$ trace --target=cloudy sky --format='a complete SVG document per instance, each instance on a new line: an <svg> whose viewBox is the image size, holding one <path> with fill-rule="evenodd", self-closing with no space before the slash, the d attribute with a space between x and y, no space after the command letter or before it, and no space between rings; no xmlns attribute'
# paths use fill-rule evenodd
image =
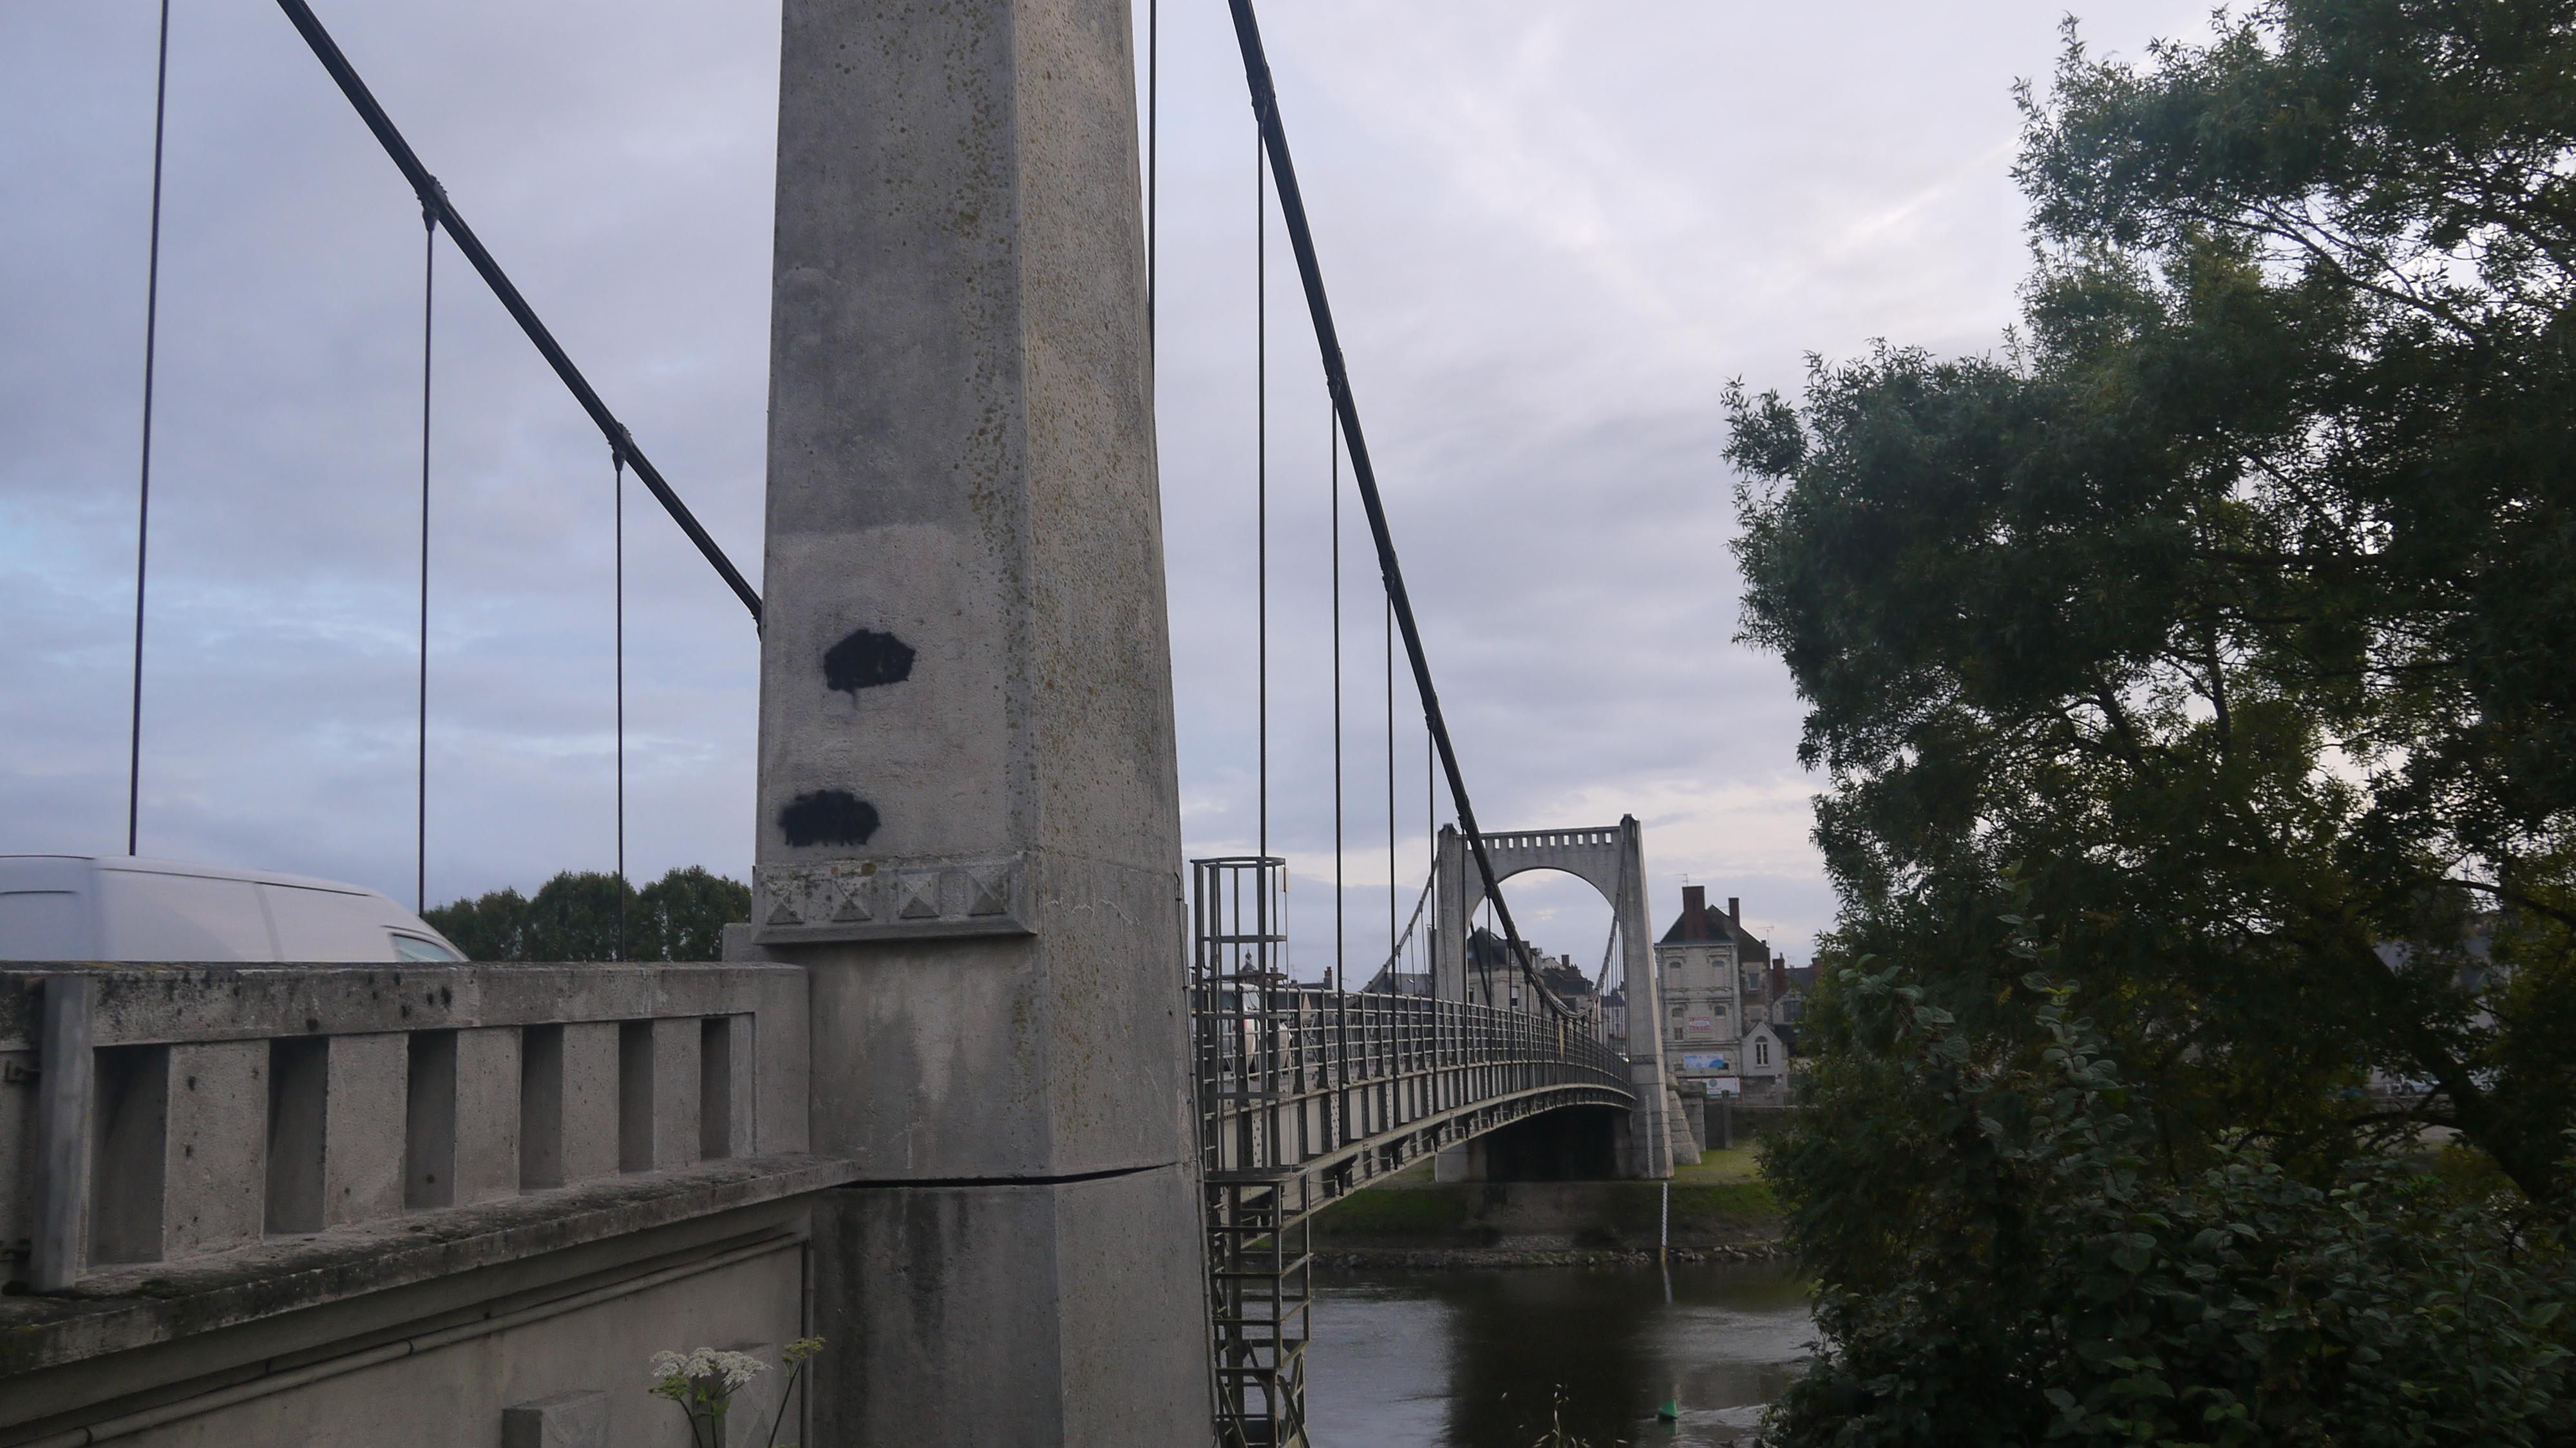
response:
<svg viewBox="0 0 2576 1448"><path fill-rule="evenodd" d="M1735 644L1734 519L1717 396L1728 379L1794 388L1809 353L1843 357L1880 338L1962 352L1993 346L2024 268L2011 84L2052 67L2060 1L1744 3L1726 0L1273 0L1267 41L1391 516L1481 819L1496 830L1643 820L1658 925L1687 879L1743 901L1748 922L1799 961L1833 909L1807 834L1813 781L1795 765L1799 704L1779 663ZM407 187L267 0L176 0L172 27L141 816L143 853L303 871L411 895L422 223ZM722 544L758 578L778 7L750 0L450 0L438 5L317 0L316 8L471 223ZM152 103L153 0L0 2L0 850L122 851ZM614 862L608 458L596 432L443 242L436 319L428 881L432 901ZM1166 0L1161 34L1161 440L1186 831L1193 854L1249 849L1257 832L1253 664L1254 136L1223 4ZM637 489L628 503L629 868L748 870L757 640L741 608ZM1300 967L1330 958L1333 856L1327 416L1310 333L1274 217L1271 250L1272 848L1291 857ZM1383 943L1389 874L1382 618L1355 504L1345 503L1346 900L1354 971ZM1535 941L1596 963L1608 910L1563 877L1526 877L1510 891ZM2135 58L2150 38L2199 34L2203 0L2098 0L2078 8L2089 44ZM1396 702L1397 887L1409 908L1424 859L1423 736L1408 690Z"/></svg>

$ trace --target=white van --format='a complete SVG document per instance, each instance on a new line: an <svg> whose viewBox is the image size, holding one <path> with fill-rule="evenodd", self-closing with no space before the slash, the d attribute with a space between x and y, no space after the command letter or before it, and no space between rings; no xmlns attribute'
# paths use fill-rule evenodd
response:
<svg viewBox="0 0 2576 1448"><path fill-rule="evenodd" d="M0 961L245 962L459 962L465 957L440 932L378 892L326 880L143 858L0 854Z"/></svg>

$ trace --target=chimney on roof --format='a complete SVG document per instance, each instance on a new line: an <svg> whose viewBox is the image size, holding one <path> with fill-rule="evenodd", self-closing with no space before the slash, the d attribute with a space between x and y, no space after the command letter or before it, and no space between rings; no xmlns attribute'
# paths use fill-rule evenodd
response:
<svg viewBox="0 0 2576 1448"><path fill-rule="evenodd" d="M1704 939L1707 935L1704 919L1706 905L1705 886L1685 885L1683 889L1683 920L1686 939Z"/></svg>
<svg viewBox="0 0 2576 1448"><path fill-rule="evenodd" d="M1729 897L1727 904L1727 914L1730 922L1740 924L1740 899L1736 897Z"/></svg>

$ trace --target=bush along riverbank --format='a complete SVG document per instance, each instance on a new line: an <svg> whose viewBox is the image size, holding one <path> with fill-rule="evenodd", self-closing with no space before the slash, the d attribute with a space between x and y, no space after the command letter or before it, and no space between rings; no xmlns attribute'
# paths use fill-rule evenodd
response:
<svg viewBox="0 0 2576 1448"><path fill-rule="evenodd" d="M1754 1176L1750 1150L1712 1154L1671 1181L1491 1182L1435 1183L1426 1163L1357 1193L1316 1214L1313 1244L1319 1266L1423 1268L1654 1264L1665 1229L1668 1191L1670 1260L1688 1262L1771 1260L1779 1255L1780 1215L1768 1184Z"/></svg>

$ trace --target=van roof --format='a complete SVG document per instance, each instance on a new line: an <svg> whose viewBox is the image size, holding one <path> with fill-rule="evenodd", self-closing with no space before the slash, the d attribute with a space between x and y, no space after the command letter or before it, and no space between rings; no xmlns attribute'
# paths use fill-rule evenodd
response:
<svg viewBox="0 0 2576 1448"><path fill-rule="evenodd" d="M236 880L359 895L374 895L381 893L347 883L278 872L249 870L217 865L145 857L26 853L22 854L0 854L0 867L11 861L73 861L87 863L100 870Z"/></svg>

